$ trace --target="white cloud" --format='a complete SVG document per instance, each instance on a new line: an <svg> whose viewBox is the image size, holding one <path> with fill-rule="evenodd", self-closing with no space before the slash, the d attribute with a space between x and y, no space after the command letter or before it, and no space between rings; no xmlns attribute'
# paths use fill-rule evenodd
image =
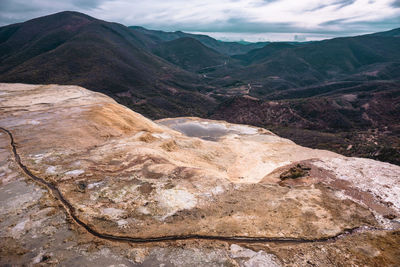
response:
<svg viewBox="0 0 400 267"><path fill-rule="evenodd" d="M126 24L163 25L186 24L196 24L227 23L231 20L239 20L251 23L281 23L290 24L297 27L316 29L321 28L321 24L331 21L351 22L374 21L386 20L391 17L400 16L400 9L393 6L394 0L378 0L374 1L368 0L327 0L323 1L313 0L303 0L299 1L287 0L268 1L258 0L196 0L192 1L178 0L165 1L155 0L140 1L118 0L104 2L94 13L111 20L116 19L121 20Z"/></svg>
<svg viewBox="0 0 400 267"><path fill-rule="evenodd" d="M64 1L42 0L32 0L28 2L23 0L0 0L0 23L5 24L64 10L76 10L104 20L119 22L128 25L141 25L155 29L212 32L248 33L259 34L272 32L281 33L337 34L337 35L353 33L371 32L400 27L400 6L397 0L299 0L192 0L140 0L76 0Z"/></svg>

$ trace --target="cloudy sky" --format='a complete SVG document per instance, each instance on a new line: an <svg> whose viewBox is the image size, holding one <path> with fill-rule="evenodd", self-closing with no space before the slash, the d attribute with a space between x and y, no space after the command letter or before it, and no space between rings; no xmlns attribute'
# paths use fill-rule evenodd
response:
<svg viewBox="0 0 400 267"><path fill-rule="evenodd" d="M6 25L57 12L67 10L79 11L104 20L118 22L128 26L133 25L139 25L152 29L158 29L170 31L180 30L190 32L205 33L222 40L246 40L250 41L277 40L312 40L382 31L400 27L400 0L272 0L128 0L65 0L61 1L51 0L0 0L0 25Z"/></svg>

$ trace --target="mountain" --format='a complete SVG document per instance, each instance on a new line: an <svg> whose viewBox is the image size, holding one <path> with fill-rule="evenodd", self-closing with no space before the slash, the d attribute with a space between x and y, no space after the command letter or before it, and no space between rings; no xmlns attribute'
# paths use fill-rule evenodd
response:
<svg viewBox="0 0 400 267"><path fill-rule="evenodd" d="M282 42L278 42L274 43L271 43L266 45L262 48L256 49L254 49L245 54L239 55L235 55L232 57L241 60L247 65L253 64L255 63L259 63L282 50L287 49L295 48L297 46L287 43Z"/></svg>
<svg viewBox="0 0 400 267"><path fill-rule="evenodd" d="M400 166L367 159L347 157L328 151L302 147L263 128L190 117L173 118L153 121L117 103L110 97L76 86L11 84L0 84L0 217L1 223L0 266L161 266L267 266L271 267L292 266L399 266L400 219Z"/></svg>
<svg viewBox="0 0 400 267"><path fill-rule="evenodd" d="M217 52L207 47L200 42L195 39L187 37L183 37L170 41L164 42L160 44L153 49L153 53L158 56L188 71L197 72L214 66L218 66L227 64L232 59Z"/></svg>
<svg viewBox="0 0 400 267"><path fill-rule="evenodd" d="M374 33L370 35L375 36L392 37L400 37L400 28L396 28L398 29L393 29L388 31L375 33Z"/></svg>
<svg viewBox="0 0 400 267"><path fill-rule="evenodd" d="M266 98L271 92L304 87L334 81L386 80L399 80L398 71L398 64L400 60L400 38L375 35L366 35L354 37L340 38L305 44L300 46L292 46L288 44L271 44L261 49L252 51L245 55L234 57L241 60L245 66L229 73L231 80L239 80L246 84L250 83L258 85L252 89L252 95L257 97ZM229 75L221 70L213 75L223 78ZM231 81L224 79L227 83Z"/></svg>
<svg viewBox="0 0 400 267"><path fill-rule="evenodd" d="M211 114L211 118L225 120L235 123L242 123L265 127L295 141L300 144L316 148L330 149L346 155L369 157L394 163L400 165L400 123L398 119L400 112L400 39L397 35L399 28L387 32L354 37L338 38L299 45L280 43L267 45L263 48L251 51L247 54L234 57L242 62L242 67L220 69L207 75L217 77L212 83L216 86L215 97L224 98L223 103ZM229 69L229 73L224 70Z"/></svg>
<svg viewBox="0 0 400 267"><path fill-rule="evenodd" d="M213 106L213 100L199 93L202 87L198 76L185 71L171 64L149 52L147 48L152 45L152 41L145 36L119 24L102 21L77 12L62 12L29 21L0 28L0 81L6 82L50 83L82 85L96 91L104 92L130 107L143 112L152 117L174 116L183 114L192 115L204 115L207 107Z"/></svg>
<svg viewBox="0 0 400 267"><path fill-rule="evenodd" d="M303 43L288 42L245 44L218 41L208 36L176 32L153 31L138 27L128 27L115 23L105 22L77 12L62 12L56 14L0 28L0 82L12 82L74 84L107 94L121 103L151 118L160 118L180 116L199 116L259 126L272 129L284 137L291 138L302 145L333 150L351 156L365 156L398 164L400 160L400 135L398 118L400 102L398 96L400 89L400 44L399 29L374 34Z"/></svg>
<svg viewBox="0 0 400 267"><path fill-rule="evenodd" d="M136 32L139 32L152 39L156 42L162 42L175 40L180 38L187 37L195 39L199 41L204 45L222 54L230 56L231 55L244 54L254 49L261 48L270 42L245 43L237 42L227 42L219 41L206 35L194 34L187 33L180 31L170 32L151 30L138 26L130 26L130 28Z"/></svg>

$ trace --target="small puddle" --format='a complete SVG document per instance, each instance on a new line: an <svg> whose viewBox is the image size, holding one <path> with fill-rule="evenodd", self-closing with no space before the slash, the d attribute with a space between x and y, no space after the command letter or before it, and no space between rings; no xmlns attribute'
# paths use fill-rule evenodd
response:
<svg viewBox="0 0 400 267"><path fill-rule="evenodd" d="M205 140L212 141L218 141L218 139L226 135L231 134L235 134L248 135L257 134L257 129L251 127L239 125L227 126L221 123L212 122L206 121L194 121L189 119L180 118L176 119L170 119L159 122L161 124L168 127L180 132L190 137L197 137Z"/></svg>

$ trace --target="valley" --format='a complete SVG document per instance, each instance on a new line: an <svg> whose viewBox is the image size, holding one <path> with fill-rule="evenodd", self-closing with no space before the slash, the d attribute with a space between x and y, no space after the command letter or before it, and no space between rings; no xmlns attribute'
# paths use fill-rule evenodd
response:
<svg viewBox="0 0 400 267"><path fill-rule="evenodd" d="M9 0L0 2L0 266L175 267L310 267L365 266L400 267L400 4L398 0L376 1L299 1L267 0L182 1L72 0L53 2L45 0L26 1Z"/></svg>
<svg viewBox="0 0 400 267"><path fill-rule="evenodd" d="M304 146L331 150L345 155L371 158L400 165L399 95L400 51L399 29L373 34L312 42L271 42L245 44L219 41L207 36L178 32L168 32L149 30L142 27L129 27L96 19L78 12L62 12L28 21L0 28L0 81L12 83L53 84L80 85L92 90L105 93L124 105L152 119L185 116L195 116L263 127Z"/></svg>

